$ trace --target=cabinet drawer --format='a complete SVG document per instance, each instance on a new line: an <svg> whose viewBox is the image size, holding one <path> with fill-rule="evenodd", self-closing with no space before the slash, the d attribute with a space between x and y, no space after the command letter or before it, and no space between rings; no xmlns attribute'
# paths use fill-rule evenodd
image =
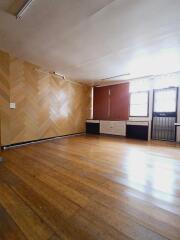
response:
<svg viewBox="0 0 180 240"><path fill-rule="evenodd" d="M124 121L100 121L100 133L109 134L116 135L125 136L126 134L126 122Z"/></svg>

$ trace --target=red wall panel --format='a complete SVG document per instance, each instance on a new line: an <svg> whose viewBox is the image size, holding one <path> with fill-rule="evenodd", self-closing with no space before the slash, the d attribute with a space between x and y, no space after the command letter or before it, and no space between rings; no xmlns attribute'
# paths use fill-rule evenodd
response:
<svg viewBox="0 0 180 240"><path fill-rule="evenodd" d="M123 83L125 84L120 84L111 86L101 87L94 87L94 91L93 110L93 117L94 119L105 120L128 120L129 114L129 84L127 83Z"/></svg>
<svg viewBox="0 0 180 240"><path fill-rule="evenodd" d="M94 119L103 120L107 120L109 116L109 87L94 87L94 91L93 108L93 117Z"/></svg>
<svg viewBox="0 0 180 240"><path fill-rule="evenodd" d="M110 86L110 115L109 119L112 120L128 120L129 114L129 84L127 83L123 83L125 84L121 84Z"/></svg>

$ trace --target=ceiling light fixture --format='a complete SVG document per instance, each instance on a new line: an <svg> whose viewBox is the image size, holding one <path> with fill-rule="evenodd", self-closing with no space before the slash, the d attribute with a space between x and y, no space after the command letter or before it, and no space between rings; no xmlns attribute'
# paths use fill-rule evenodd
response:
<svg viewBox="0 0 180 240"><path fill-rule="evenodd" d="M67 78L62 74L57 72L53 72L54 75L56 75L61 78L65 80Z"/></svg>
<svg viewBox="0 0 180 240"><path fill-rule="evenodd" d="M28 11L27 10L33 1L34 0L27 0L23 6L19 11L16 16L16 19L21 19L22 18L24 13L26 12L24 11Z"/></svg>
<svg viewBox="0 0 180 240"><path fill-rule="evenodd" d="M101 80L101 81L113 79L119 77L127 76L131 74L129 73L125 74L117 75L114 76L102 79Z"/></svg>

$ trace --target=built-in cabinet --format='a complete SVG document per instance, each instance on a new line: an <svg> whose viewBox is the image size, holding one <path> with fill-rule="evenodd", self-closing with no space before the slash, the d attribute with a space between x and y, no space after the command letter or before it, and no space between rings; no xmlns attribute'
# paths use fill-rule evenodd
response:
<svg viewBox="0 0 180 240"><path fill-rule="evenodd" d="M86 133L95 134L108 134L113 135L126 136L126 121L114 121L96 120L87 120L86 123Z"/></svg>
<svg viewBox="0 0 180 240"><path fill-rule="evenodd" d="M149 121L117 121L99 120L87 120L86 123L86 133L91 134L107 134L111 135L124 136L124 137L140 139L144 140L148 140L149 125Z"/></svg>
<svg viewBox="0 0 180 240"><path fill-rule="evenodd" d="M100 132L100 121L98 120L87 120L86 123L86 133L89 134L99 134Z"/></svg>
<svg viewBox="0 0 180 240"><path fill-rule="evenodd" d="M126 121L100 121L100 133L107 134L117 135L122 136L126 136Z"/></svg>
<svg viewBox="0 0 180 240"><path fill-rule="evenodd" d="M126 136L127 138L131 138L143 140L148 140L149 136L148 137L149 131L149 122L147 121L127 121L126 124Z"/></svg>

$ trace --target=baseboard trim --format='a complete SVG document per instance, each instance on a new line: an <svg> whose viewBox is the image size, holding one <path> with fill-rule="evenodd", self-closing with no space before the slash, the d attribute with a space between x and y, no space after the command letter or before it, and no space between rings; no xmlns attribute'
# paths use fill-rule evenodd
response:
<svg viewBox="0 0 180 240"><path fill-rule="evenodd" d="M30 141L21 142L7 145L1 146L1 150L8 150L8 149L20 147L32 144L35 144L49 141L57 139L65 138L70 137L81 135L84 135L85 133L86 132L81 132L79 133L69 134L65 135L52 137L39 139Z"/></svg>

